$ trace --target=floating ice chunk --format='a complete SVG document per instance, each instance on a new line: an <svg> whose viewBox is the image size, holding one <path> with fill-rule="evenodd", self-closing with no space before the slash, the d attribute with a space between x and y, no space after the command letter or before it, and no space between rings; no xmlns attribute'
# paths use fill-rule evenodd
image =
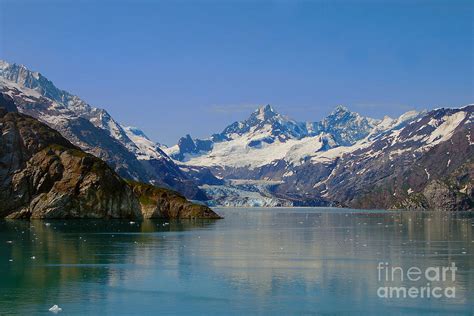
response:
<svg viewBox="0 0 474 316"><path fill-rule="evenodd" d="M55 313L61 312L62 311L62 307L61 309L58 305L53 305L50 309L49 307L49 311Z"/></svg>

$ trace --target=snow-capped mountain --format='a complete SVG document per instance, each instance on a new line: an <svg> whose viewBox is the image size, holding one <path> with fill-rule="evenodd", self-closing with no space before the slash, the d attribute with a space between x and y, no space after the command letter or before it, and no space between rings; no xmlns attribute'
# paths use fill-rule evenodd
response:
<svg viewBox="0 0 474 316"><path fill-rule="evenodd" d="M351 145L367 136L376 126L380 125L381 121L375 119L364 117L355 112L351 112L345 107L339 104L332 113L320 122L314 123L315 126L313 134L316 135L322 132L331 135L337 145L344 146ZM389 117L385 119L391 120Z"/></svg>
<svg viewBox="0 0 474 316"><path fill-rule="evenodd" d="M90 105L78 97L58 88L49 80L40 73L32 71L24 66L0 61L0 92L10 95L14 100L20 112L27 114L36 118L62 133L69 140L74 144L108 162L121 176L171 188L179 191L190 198L205 199L205 195L196 185L193 180L180 170L175 164L160 148L159 144L152 141L139 129L123 126L113 119L107 111Z"/></svg>
<svg viewBox="0 0 474 316"><path fill-rule="evenodd" d="M243 121L233 123L224 129L221 133L204 140L193 139L188 135L180 139L177 145L163 150L172 158L178 160L185 165L204 166L214 168L216 172L220 169L230 171L241 168L252 170L281 160L289 164L300 164L310 157L323 153L332 148L343 146L349 146L366 137L377 129L381 132L396 121L387 117L382 121L360 116L339 105L331 114L320 122L297 122L277 113L269 104L259 108L251 114L249 118ZM218 175L226 177L226 171L221 171Z"/></svg>
<svg viewBox="0 0 474 316"><path fill-rule="evenodd" d="M210 138L202 140L200 139L192 139L190 135L181 138L177 145L164 150L173 158L182 161L187 161L197 156L201 156L213 151L216 144L223 143L229 143L236 146L240 143L243 146L251 148L261 148L269 145L275 142L282 143L292 139L300 139L308 135L309 132L305 124L296 122L275 112L275 111L270 105L266 105L259 108L251 114L249 118L240 122L235 122L225 128L221 133L212 135Z"/></svg>
<svg viewBox="0 0 474 316"><path fill-rule="evenodd" d="M368 207L391 208L396 207L443 208L439 199L449 201L459 198L472 201L472 177L461 170L472 164L472 158L474 154L472 127L472 121L474 106L469 106L459 109L441 109L432 111L420 116L416 116L383 132L360 141L351 146L338 147L327 151L326 155L333 158L325 161L316 156L307 162L292 169L292 173L277 189L276 195L286 195L303 198L303 192L307 199L322 198L329 202L358 207ZM428 192L431 185L439 188L438 193L434 195ZM463 176L463 185L453 174L458 172ZM458 205L469 203L459 201ZM465 205L459 208L470 207Z"/></svg>
<svg viewBox="0 0 474 316"><path fill-rule="evenodd" d="M299 139L308 135L308 131L305 125L294 121L276 112L271 105L265 105L253 112L248 119L241 122L236 122L226 127L222 133L218 135L218 139L222 139L229 140L237 138L250 133L256 136L264 134L268 138L263 140L264 142L269 141L274 141L278 139L282 141L291 138Z"/></svg>
<svg viewBox="0 0 474 316"><path fill-rule="evenodd" d="M468 106L458 109L439 109L428 112L408 112L395 119L387 117L380 120L363 117L340 105L320 122L296 122L277 113L269 106L259 107L246 121L233 123L222 132L204 140L192 139L188 134L184 141L164 150L184 168L209 168L214 175L224 180L226 185L212 185L201 181L202 186L214 200L226 205L337 205L390 208L396 207L441 208L439 196L443 197L453 205L452 209L472 207L472 176L461 170L468 170L472 165L473 150L472 119L474 106ZM452 178L454 173L464 177L461 182ZM443 163L429 166L423 164L436 161ZM450 148L441 154L439 148Z"/></svg>

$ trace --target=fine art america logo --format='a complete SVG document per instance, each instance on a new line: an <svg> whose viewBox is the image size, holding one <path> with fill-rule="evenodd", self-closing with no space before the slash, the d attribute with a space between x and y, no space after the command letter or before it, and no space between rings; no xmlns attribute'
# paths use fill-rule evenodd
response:
<svg viewBox="0 0 474 316"><path fill-rule="evenodd" d="M449 266L433 266L425 268L421 268L416 266L405 268L398 266L392 266L387 262L379 262L377 267L378 273L378 282L384 285L377 288L377 293L378 297L387 299L408 298L455 298L456 290L454 286L457 268L454 262Z"/></svg>

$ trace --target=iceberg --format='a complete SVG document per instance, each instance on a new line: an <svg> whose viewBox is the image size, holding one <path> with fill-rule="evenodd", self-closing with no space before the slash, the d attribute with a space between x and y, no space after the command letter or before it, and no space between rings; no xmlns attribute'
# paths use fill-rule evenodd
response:
<svg viewBox="0 0 474 316"><path fill-rule="evenodd" d="M62 311L62 307L61 309L58 305L53 305L50 309L49 307L49 311L55 313L61 312Z"/></svg>

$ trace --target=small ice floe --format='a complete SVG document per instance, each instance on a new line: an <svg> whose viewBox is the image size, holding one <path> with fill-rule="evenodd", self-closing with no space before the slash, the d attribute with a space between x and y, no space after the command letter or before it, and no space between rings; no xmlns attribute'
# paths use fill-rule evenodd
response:
<svg viewBox="0 0 474 316"><path fill-rule="evenodd" d="M62 311L62 307L61 309L58 305L53 305L50 309L49 307L49 311L55 313L61 312Z"/></svg>

